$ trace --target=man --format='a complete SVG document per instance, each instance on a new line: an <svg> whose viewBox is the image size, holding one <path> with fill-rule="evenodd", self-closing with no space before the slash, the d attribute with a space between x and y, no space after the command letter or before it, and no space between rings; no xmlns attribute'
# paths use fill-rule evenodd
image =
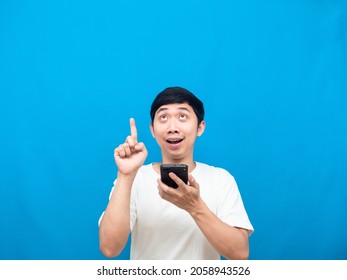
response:
<svg viewBox="0 0 347 280"><path fill-rule="evenodd" d="M247 259L249 255L249 235L253 232L253 228L249 220L234 178L225 170L194 161L193 155L196 138L203 134L205 127L203 103L188 90L178 87L174 87L166 89L157 95L151 106L151 120L150 129L161 150L162 162L144 165L148 153L144 143L138 142L138 136L134 119L130 119L130 128L131 134L126 138L125 142L117 147L114 152L115 161L118 169L118 173L110 198L108 205L100 220L99 232L100 240L100 249L105 256L112 257L119 255L126 244L130 232L132 233L131 252L130 259L220 259L220 255L230 259ZM160 164L177 163L183 163L188 165L188 184L184 183L180 178L173 173L169 175L178 185L177 190L164 184L160 179ZM213 147L219 149L224 147Z"/></svg>

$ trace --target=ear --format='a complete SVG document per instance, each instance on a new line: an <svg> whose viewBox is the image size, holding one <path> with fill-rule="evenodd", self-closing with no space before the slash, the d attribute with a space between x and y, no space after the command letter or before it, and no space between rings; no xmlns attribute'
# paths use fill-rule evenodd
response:
<svg viewBox="0 0 347 280"><path fill-rule="evenodd" d="M198 126L198 128L197 135L198 137L202 135L205 129L206 125L205 121L203 119L203 122L202 120Z"/></svg>
<svg viewBox="0 0 347 280"><path fill-rule="evenodd" d="M151 122L150 125L150 130L153 137L155 138L154 127L153 126L153 122Z"/></svg>

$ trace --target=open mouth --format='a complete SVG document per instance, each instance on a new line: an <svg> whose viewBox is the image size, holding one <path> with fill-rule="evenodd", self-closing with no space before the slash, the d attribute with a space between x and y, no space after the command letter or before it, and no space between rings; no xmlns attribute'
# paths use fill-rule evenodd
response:
<svg viewBox="0 0 347 280"><path fill-rule="evenodd" d="M183 141L183 139L182 138L179 138L175 139L167 139L166 142L170 144L177 144Z"/></svg>

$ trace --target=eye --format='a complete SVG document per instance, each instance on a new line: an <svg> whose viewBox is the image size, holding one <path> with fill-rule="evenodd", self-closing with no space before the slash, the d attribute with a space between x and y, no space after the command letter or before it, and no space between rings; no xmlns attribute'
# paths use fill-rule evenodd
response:
<svg viewBox="0 0 347 280"><path fill-rule="evenodd" d="M183 120L187 119L187 115L183 114L180 114L179 117L179 119Z"/></svg>
<svg viewBox="0 0 347 280"><path fill-rule="evenodd" d="M164 114L158 117L160 118L158 119L163 120L167 120L167 115Z"/></svg>

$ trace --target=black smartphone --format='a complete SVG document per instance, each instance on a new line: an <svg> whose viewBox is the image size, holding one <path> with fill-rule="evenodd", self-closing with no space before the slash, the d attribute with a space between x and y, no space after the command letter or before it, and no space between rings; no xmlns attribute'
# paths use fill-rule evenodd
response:
<svg viewBox="0 0 347 280"><path fill-rule="evenodd" d="M160 167L161 178L162 182L169 186L170 187L174 188L178 188L178 185L169 177L169 173L172 172L176 174L181 180L187 184L188 184L188 166L185 164L162 164Z"/></svg>

